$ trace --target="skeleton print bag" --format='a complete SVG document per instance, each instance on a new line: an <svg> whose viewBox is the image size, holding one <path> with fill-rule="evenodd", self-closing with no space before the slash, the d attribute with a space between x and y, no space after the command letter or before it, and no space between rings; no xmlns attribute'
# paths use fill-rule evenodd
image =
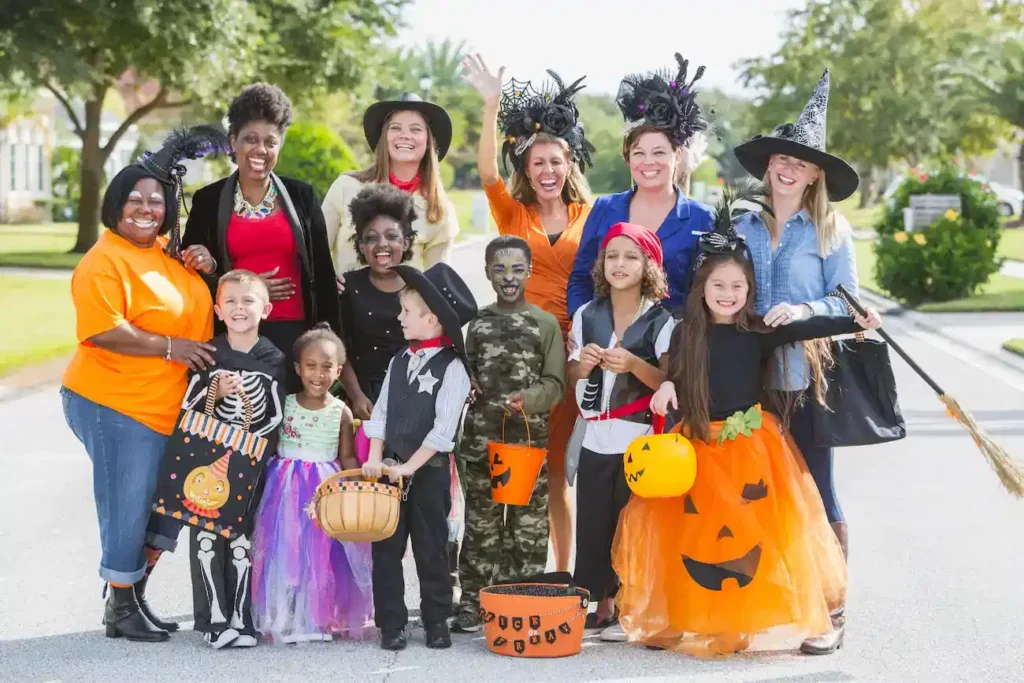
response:
<svg viewBox="0 0 1024 683"><path fill-rule="evenodd" d="M229 350L217 354L217 364L206 371L191 376L177 425L168 441L153 503L155 512L233 540L248 527L258 504L254 497L259 490L258 484L268 458L276 452L278 426L282 418L283 383L280 370L246 354ZM243 391L215 402L218 382L227 374L239 374L242 379Z"/></svg>

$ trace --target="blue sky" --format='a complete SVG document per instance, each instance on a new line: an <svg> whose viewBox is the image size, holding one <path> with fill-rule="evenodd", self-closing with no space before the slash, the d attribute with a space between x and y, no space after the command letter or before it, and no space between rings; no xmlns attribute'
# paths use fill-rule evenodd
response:
<svg viewBox="0 0 1024 683"><path fill-rule="evenodd" d="M493 71L500 65L508 67L506 73L521 79L543 80L545 68L553 68L569 82L586 73L589 92L614 93L620 78L627 73L672 65L676 50L693 63L708 67L702 82L706 88L714 86L736 95L748 94L739 85L733 63L742 58L771 54L778 45L786 10L804 5L800 0L507 0L415 0L404 15L408 26L400 34L400 42L419 45L431 39L466 39L472 50L481 52Z"/></svg>

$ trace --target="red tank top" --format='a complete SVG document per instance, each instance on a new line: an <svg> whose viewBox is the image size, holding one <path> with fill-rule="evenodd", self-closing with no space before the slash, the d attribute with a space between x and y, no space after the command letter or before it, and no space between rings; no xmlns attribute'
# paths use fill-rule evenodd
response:
<svg viewBox="0 0 1024 683"><path fill-rule="evenodd" d="M227 249L233 268L250 270L259 274L279 268L275 278L290 277L293 284L297 285L295 293L287 300L274 301L268 320L304 320L305 313L302 291L302 271L300 257L287 216L283 211L277 211L262 219L249 219L233 214L229 222L226 237Z"/></svg>

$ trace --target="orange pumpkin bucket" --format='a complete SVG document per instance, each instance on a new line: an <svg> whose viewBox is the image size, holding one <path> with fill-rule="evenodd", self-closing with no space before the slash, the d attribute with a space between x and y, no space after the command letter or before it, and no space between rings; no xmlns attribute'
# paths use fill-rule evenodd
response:
<svg viewBox="0 0 1024 683"><path fill-rule="evenodd" d="M403 483L400 477L397 486L387 484L371 478L360 481L345 481L345 477L362 476L362 469L351 469L336 473L319 484L306 511L327 535L336 540L348 542L374 542L386 539L393 535L397 527Z"/></svg>
<svg viewBox="0 0 1024 683"><path fill-rule="evenodd" d="M481 619L488 649L497 654L516 657L544 658L563 657L578 654L581 650L590 595L586 589L561 584L517 583L491 586L480 590Z"/></svg>
<svg viewBox="0 0 1024 683"><path fill-rule="evenodd" d="M529 432L529 425L524 414L527 433L527 445L511 444L505 443L505 421L510 414L506 410L502 423L502 442L488 442L487 446L491 480L491 493L492 501L509 505L525 506L529 504L537 479L547 455L546 449L532 447Z"/></svg>

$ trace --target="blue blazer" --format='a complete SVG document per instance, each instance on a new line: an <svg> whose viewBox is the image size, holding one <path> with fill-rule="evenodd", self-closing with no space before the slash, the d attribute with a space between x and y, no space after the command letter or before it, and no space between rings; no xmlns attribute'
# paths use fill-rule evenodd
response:
<svg viewBox="0 0 1024 683"><path fill-rule="evenodd" d="M677 199L675 209L668 214L656 233L662 244L664 255L664 266L669 286L669 298L663 303L670 308L683 307L688 291L688 275L695 252L699 233L711 231L712 209L684 196L680 189L676 188ZM600 197L595 201L585 224L574 266L568 282L567 297L568 314L571 319L576 310L593 298L594 290L591 272L604 237L612 226L620 222L628 222L630 205L635 189Z"/></svg>

